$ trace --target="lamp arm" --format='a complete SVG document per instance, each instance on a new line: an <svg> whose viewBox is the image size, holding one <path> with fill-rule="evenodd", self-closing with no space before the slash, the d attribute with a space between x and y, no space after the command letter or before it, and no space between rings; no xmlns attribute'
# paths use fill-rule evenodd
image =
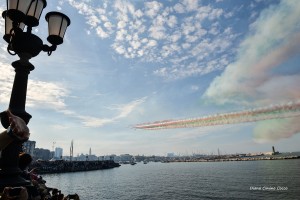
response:
<svg viewBox="0 0 300 200"><path fill-rule="evenodd" d="M52 51L55 51L57 46L58 45L54 45L50 46L44 44L42 48L42 49L45 53L46 51L49 57L52 53Z"/></svg>
<svg viewBox="0 0 300 200"><path fill-rule="evenodd" d="M15 22L13 22L13 26L11 30L10 31L10 35L9 33L10 37L8 43L7 50L9 54L14 56L15 55L18 53L15 53L12 45L12 41L14 38L15 37L18 35L19 35L23 32L22 29L19 28L19 24Z"/></svg>

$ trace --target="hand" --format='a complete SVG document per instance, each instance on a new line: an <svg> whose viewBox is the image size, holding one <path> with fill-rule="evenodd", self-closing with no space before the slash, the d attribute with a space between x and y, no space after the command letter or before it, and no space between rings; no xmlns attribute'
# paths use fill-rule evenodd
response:
<svg viewBox="0 0 300 200"><path fill-rule="evenodd" d="M20 192L19 199L22 200L28 200L28 193L26 188L24 187L20 187L22 188Z"/></svg>
<svg viewBox="0 0 300 200"><path fill-rule="evenodd" d="M30 135L29 130L29 129L26 124L24 120L17 116L13 115L10 111L11 110L7 110L7 114L9 118L10 126L15 136L20 140L28 140Z"/></svg>
<svg viewBox="0 0 300 200"><path fill-rule="evenodd" d="M30 175L35 175L36 177L36 172L37 168L32 168L29 172Z"/></svg>

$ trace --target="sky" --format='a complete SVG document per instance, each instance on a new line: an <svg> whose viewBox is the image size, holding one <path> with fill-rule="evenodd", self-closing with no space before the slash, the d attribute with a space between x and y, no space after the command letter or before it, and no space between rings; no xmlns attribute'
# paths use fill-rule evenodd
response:
<svg viewBox="0 0 300 200"><path fill-rule="evenodd" d="M300 129L299 117L235 124L204 127L161 130L141 130L133 128L136 124L158 121L201 117L300 101L300 3L296 0L239 0L168 0L162 1L140 0L58 0L48 2L42 14L39 27L33 27L33 33L37 35L47 44L48 28L44 17L50 10L65 13L71 20L62 44L49 56L44 51L29 61L36 67L29 75L26 110L32 117L28 125L31 133L30 140L36 141L36 148L52 149L61 146L64 155L69 155L70 143L74 140L74 155L88 154L90 147L93 154L100 155L120 154L147 155L165 155L172 152L178 155L196 154L217 154L218 150L223 154L257 152L270 152L273 146L280 152L299 151ZM0 40L0 110L7 110L15 72L10 64L19 57L9 55L6 50L7 42ZM1 1L0 8L1 12L6 9L5 1ZM2 34L4 34L4 20L0 19Z"/></svg>

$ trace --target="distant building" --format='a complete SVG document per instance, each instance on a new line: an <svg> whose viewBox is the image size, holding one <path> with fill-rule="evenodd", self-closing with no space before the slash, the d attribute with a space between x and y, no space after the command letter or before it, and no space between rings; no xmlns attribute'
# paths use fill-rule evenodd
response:
<svg viewBox="0 0 300 200"><path fill-rule="evenodd" d="M29 140L23 143L23 148L25 152L29 154L33 157L34 155L34 151L36 143L35 141L31 141Z"/></svg>
<svg viewBox="0 0 300 200"><path fill-rule="evenodd" d="M133 157L132 155L128 154L123 154L121 155L120 156L120 161L123 162L128 162L132 161Z"/></svg>
<svg viewBox="0 0 300 200"><path fill-rule="evenodd" d="M88 154L84 155L82 152L81 154L74 158L73 160L78 161L88 161L89 159L88 160L89 156Z"/></svg>
<svg viewBox="0 0 300 200"><path fill-rule="evenodd" d="M50 151L50 158L54 158L55 154L55 152L54 151Z"/></svg>
<svg viewBox="0 0 300 200"><path fill-rule="evenodd" d="M99 155L98 160L102 161L107 160L112 160L116 162L122 161L121 160L120 156L114 155L116 154L112 154L110 155L100 156Z"/></svg>
<svg viewBox="0 0 300 200"><path fill-rule="evenodd" d="M273 145L272 147L272 155L278 155L280 153L277 151L275 151L275 147Z"/></svg>
<svg viewBox="0 0 300 200"><path fill-rule="evenodd" d="M62 159L63 151L63 149L59 147L56 147L55 149L54 158L58 159Z"/></svg>
<svg viewBox="0 0 300 200"><path fill-rule="evenodd" d="M35 148L34 153L34 159L37 160L39 159L44 160L49 160L54 156L51 156L50 150L46 149L39 148Z"/></svg>
<svg viewBox="0 0 300 200"><path fill-rule="evenodd" d="M88 160L91 161L97 161L98 159L99 158L95 155L88 155Z"/></svg>
<svg viewBox="0 0 300 200"><path fill-rule="evenodd" d="M175 154L173 153L167 153L167 157L175 157Z"/></svg>

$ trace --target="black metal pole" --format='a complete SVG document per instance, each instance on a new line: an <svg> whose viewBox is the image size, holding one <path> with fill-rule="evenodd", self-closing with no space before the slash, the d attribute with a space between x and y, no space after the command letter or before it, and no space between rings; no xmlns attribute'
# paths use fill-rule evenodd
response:
<svg viewBox="0 0 300 200"><path fill-rule="evenodd" d="M15 69L15 73L16 72L12 90L9 106L10 111L15 115L18 116L24 120L27 125L31 117L31 115L25 111L26 97L27 92L28 76L30 72L34 69L34 66L28 62L25 63L20 60L12 63L12 65ZM21 172L19 168L19 154L22 149L22 142L14 141L6 147L1 153L0 164L0 189L9 186L25 186L31 183L27 181L20 176ZM9 124L9 120L6 112L1 112L1 122L4 128L8 128Z"/></svg>

